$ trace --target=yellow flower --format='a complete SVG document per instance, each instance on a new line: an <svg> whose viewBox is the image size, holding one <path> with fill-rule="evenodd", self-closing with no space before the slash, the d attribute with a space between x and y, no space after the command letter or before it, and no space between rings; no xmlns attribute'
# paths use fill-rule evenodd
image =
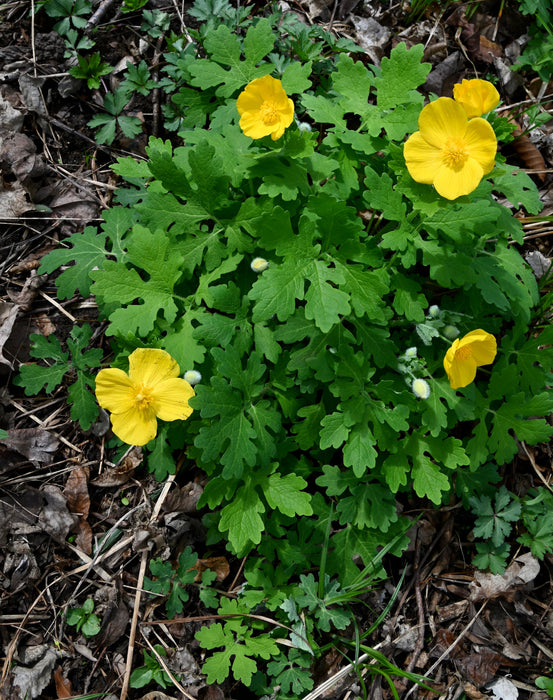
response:
<svg viewBox="0 0 553 700"><path fill-rule="evenodd" d="M260 139L270 134L272 140L276 140L282 136L286 128L292 123L294 114L294 103L287 96L280 81L269 75L255 79L248 84L237 100L237 109L240 115L240 126L244 134L253 139Z"/></svg>
<svg viewBox="0 0 553 700"><path fill-rule="evenodd" d="M442 97L424 107L418 119L419 130L410 136L404 145L404 155L408 171L415 181L426 184L432 184L440 195L450 200L470 193L477 187L483 176L490 172L494 166L497 143L494 131L488 122L481 118L468 120L464 109L451 98Z"/></svg>
<svg viewBox="0 0 553 700"><path fill-rule="evenodd" d="M450 381L451 388L456 389L469 385L475 379L477 367L490 364L494 361L497 351L497 344L494 336L481 329L477 329L468 333L462 338L456 339L448 350L444 358L443 365Z"/></svg>
<svg viewBox="0 0 553 700"><path fill-rule="evenodd" d="M494 85L488 81L477 79L468 80L464 78L461 83L454 85L453 90L453 96L456 102L460 104L464 109L468 118L478 117L489 112L498 105L500 98L499 94Z"/></svg>
<svg viewBox="0 0 553 700"><path fill-rule="evenodd" d="M196 394L189 383L178 377L180 369L176 361L165 350L141 348L135 350L129 357L129 374L117 368L102 369L96 377L96 396L101 407L110 411L113 432L125 443L139 446L144 445L154 438L157 432L157 418L166 421L187 419L193 412L187 401Z"/></svg>

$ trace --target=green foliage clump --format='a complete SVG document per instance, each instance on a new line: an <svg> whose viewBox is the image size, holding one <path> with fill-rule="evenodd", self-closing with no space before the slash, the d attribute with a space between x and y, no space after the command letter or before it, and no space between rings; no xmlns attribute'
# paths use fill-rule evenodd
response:
<svg viewBox="0 0 553 700"><path fill-rule="evenodd" d="M196 386L191 419L164 426L147 448L149 467L160 480L175 470L174 452L186 446L187 455L209 478L200 501L209 547L222 541L235 556L249 555L244 569L245 586L237 600L221 600L218 613L228 617L200 630L197 639L212 654L203 666L209 682L221 682L230 675L265 694L278 683L291 697L311 688L306 670L328 634L334 639L356 619L349 606L358 603L359 585L383 577L378 549L399 555L407 545L408 519L400 513L413 494L436 508L456 493L477 516L475 536L489 537L494 551L479 542L476 563L498 570L506 560L505 540L520 515L525 530L518 540L536 553L548 551L546 497L536 494L520 503L503 488L492 501L501 466L514 458L521 440L533 446L550 438L552 342L552 328L543 331L537 319L541 290L518 249L524 234L512 208L535 214L542 208L533 180L498 156L495 168L470 195L450 201L410 177L401 151L405 137L416 131L424 99L419 90L431 66L422 62L423 47L398 44L378 68L353 59L351 45L273 14L259 19L223 0L200 0L192 12L202 23L190 42L172 35L160 87L173 97L165 111L166 127L177 131L183 145L151 137L143 162L121 157L113 168L124 182L98 233L88 228L63 242L71 246L46 255L39 273L69 265L58 277L60 297L94 294L115 355L114 366L125 368L128 355L137 347L160 347L175 357L182 371L200 369L203 380ZM248 82L271 73L295 103L295 121L278 141L249 139L240 130L235 101ZM475 383L454 391L443 370L443 358L453 338L479 328L494 334L499 344L495 363L479 369ZM149 591L165 596L168 615L180 614L189 598L196 555L187 549L175 566L157 559L150 563ZM288 631L292 650L283 652L267 622L252 615L270 611ZM122 96L101 126L107 143L121 126ZM150 90L147 74L140 65L126 79L130 90ZM413 380L423 379L431 391L426 399L412 392ZM214 592L204 579L204 604L215 605Z"/></svg>
<svg viewBox="0 0 553 700"><path fill-rule="evenodd" d="M66 621L68 625L76 627L76 631L83 634L83 636L88 638L97 635L101 627L101 621L94 612L94 603L93 599L89 598L84 603L82 607L69 609L66 616Z"/></svg>

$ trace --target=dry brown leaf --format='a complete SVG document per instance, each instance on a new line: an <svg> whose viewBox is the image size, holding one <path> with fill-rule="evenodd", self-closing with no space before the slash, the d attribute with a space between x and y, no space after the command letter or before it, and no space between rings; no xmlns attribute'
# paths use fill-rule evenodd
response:
<svg viewBox="0 0 553 700"><path fill-rule="evenodd" d="M114 600L108 606L102 620L100 631L94 640L95 645L100 646L109 646L115 643L122 637L126 630L129 619L129 613L125 603Z"/></svg>
<svg viewBox="0 0 553 700"><path fill-rule="evenodd" d="M141 464L143 457L141 448L135 447L129 453L120 464L113 468L107 470L94 479L89 482L93 485L101 488L116 487L126 483L131 479L136 468Z"/></svg>
<svg viewBox="0 0 553 700"><path fill-rule="evenodd" d="M190 482L182 487L174 489L167 497L163 505L163 511L166 513L173 513L177 512L184 513L194 513L197 509L197 503L203 492L201 485L195 482Z"/></svg>
<svg viewBox="0 0 553 700"><path fill-rule="evenodd" d="M137 700L178 700L173 696L169 696L164 693L160 691L153 691L148 693Z"/></svg>
<svg viewBox="0 0 553 700"><path fill-rule="evenodd" d="M76 467L71 472L66 482L63 493L67 501L67 505L70 512L79 515L86 520L90 507L90 500L87 483L88 479L88 471L81 467Z"/></svg>
<svg viewBox="0 0 553 700"><path fill-rule="evenodd" d="M500 575L475 571L474 580L469 584L470 594L470 600L474 602L491 599L501 596L511 599L517 590L534 580L540 571L539 561L529 552L520 556L509 565L504 574Z"/></svg>
<svg viewBox="0 0 553 700"><path fill-rule="evenodd" d="M195 581L201 581L201 574L208 569L215 572L217 576L216 580L220 582L226 579L230 572L229 564L226 558L221 556L216 557L211 557L204 559L198 559L193 568L197 569L198 571Z"/></svg>
<svg viewBox="0 0 553 700"><path fill-rule="evenodd" d="M59 439L49 432L41 428L28 428L26 429L16 429L8 431L10 436L3 440L4 445L24 456L36 466L45 464L49 464L53 461L54 455L59 445Z"/></svg>
<svg viewBox="0 0 553 700"><path fill-rule="evenodd" d="M19 305L6 302L0 302L0 363L4 364L13 369L13 365L3 354L3 349L4 345L10 336L20 308Z"/></svg>
<svg viewBox="0 0 553 700"><path fill-rule="evenodd" d="M64 543L69 532L74 529L77 522L77 517L68 511L66 501L60 489L53 485L47 484L42 487L41 491L47 502L43 507L39 516L39 523L42 529L58 542Z"/></svg>
<svg viewBox="0 0 553 700"><path fill-rule="evenodd" d="M63 675L62 667L58 666L53 674L56 688L57 697L58 699L69 698L73 695L72 686L70 680L65 678Z"/></svg>
<svg viewBox="0 0 553 700"><path fill-rule="evenodd" d="M78 524L78 530L75 543L78 548L86 554L90 555L92 552L92 548L93 534L92 529L88 522L82 518L80 518Z"/></svg>
<svg viewBox="0 0 553 700"><path fill-rule="evenodd" d="M502 656L490 650L484 649L479 652L471 654L457 659L455 665L465 678L478 688L483 686L494 678L498 669L503 662Z"/></svg>

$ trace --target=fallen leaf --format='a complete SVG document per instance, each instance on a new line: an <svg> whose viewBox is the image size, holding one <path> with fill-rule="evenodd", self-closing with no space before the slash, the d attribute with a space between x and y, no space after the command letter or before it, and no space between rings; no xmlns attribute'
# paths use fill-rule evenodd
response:
<svg viewBox="0 0 553 700"><path fill-rule="evenodd" d="M3 349L4 345L10 336L20 308L19 305L8 302L0 302L0 363L4 364L13 369L13 365L3 354Z"/></svg>
<svg viewBox="0 0 553 700"><path fill-rule="evenodd" d="M19 218L23 214L36 208L27 199L27 193L20 183L17 181L12 183L9 189L4 189L0 184L0 219L6 219L10 220Z"/></svg>
<svg viewBox="0 0 553 700"><path fill-rule="evenodd" d="M458 658L455 662L456 667L463 676L474 685L479 688L492 680L495 676L499 667L503 661L503 657L490 650L484 649L479 652Z"/></svg>
<svg viewBox="0 0 553 700"><path fill-rule="evenodd" d="M219 556L215 557L211 557L204 559L198 559L193 568L197 569L198 573L194 580L197 582L201 580L201 574L208 569L215 572L217 576L217 581L220 582L226 579L230 572L229 564L226 557Z"/></svg>
<svg viewBox="0 0 553 700"><path fill-rule="evenodd" d="M94 479L90 481L92 485L103 488L116 487L124 484L130 480L135 470L141 464L143 457L141 447L134 447L120 464L113 468L107 470Z"/></svg>
<svg viewBox="0 0 553 700"><path fill-rule="evenodd" d="M75 526L77 521L77 517L69 512L66 501L60 489L53 485L46 484L42 487L41 491L47 502L43 507L39 516L39 523L42 529L50 535L55 541L63 543L69 533Z"/></svg>
<svg viewBox="0 0 553 700"><path fill-rule="evenodd" d="M57 697L58 699L69 698L73 695L72 686L70 680L66 679L63 675L62 667L58 666L54 672L54 678L56 689Z"/></svg>
<svg viewBox="0 0 553 700"><path fill-rule="evenodd" d="M474 602L495 598L502 595L508 599L513 597L517 590L534 580L540 571L539 561L529 552L518 557L513 561L502 575L487 573L476 571L474 575L474 580L469 584L470 600Z"/></svg>
<svg viewBox="0 0 553 700"><path fill-rule="evenodd" d="M184 513L194 513L197 509L197 504L203 492L201 485L195 482L190 482L182 487L174 489L167 497L163 505L163 511L166 513L173 513L177 512Z"/></svg>
<svg viewBox="0 0 553 700"><path fill-rule="evenodd" d="M41 428L9 429L9 437L3 440L3 444L9 448L16 451L25 457L36 466L40 466L46 464L50 464L54 458L54 454L58 448L59 444L58 438L48 431Z"/></svg>
<svg viewBox="0 0 553 700"><path fill-rule="evenodd" d="M517 700L519 693L517 687L508 678L504 677L496 680L491 684L489 684L488 689L492 691L493 695L492 696L494 700Z"/></svg>
<svg viewBox="0 0 553 700"><path fill-rule="evenodd" d="M69 511L80 516L85 520L88 516L90 505L90 500L87 482L88 475L86 470L81 467L76 467L71 472L65 484L63 493L66 499Z"/></svg>
<svg viewBox="0 0 553 700"><path fill-rule="evenodd" d="M126 605L122 602L115 600L109 604L103 617L100 631L94 639L95 646L110 646L119 640L125 632L129 619L129 613Z"/></svg>
<svg viewBox="0 0 553 700"><path fill-rule="evenodd" d="M59 653L47 645L40 645L33 647L27 647L24 652L20 652L21 662L27 665L15 665L12 670L15 685L19 686L20 692L20 697L29 699L34 698L41 697L42 692L50 683L53 669L56 662L59 658Z"/></svg>
<svg viewBox="0 0 553 700"><path fill-rule="evenodd" d="M78 529L75 543L78 548L86 554L90 555L92 552L93 533L90 524L81 517L78 522Z"/></svg>

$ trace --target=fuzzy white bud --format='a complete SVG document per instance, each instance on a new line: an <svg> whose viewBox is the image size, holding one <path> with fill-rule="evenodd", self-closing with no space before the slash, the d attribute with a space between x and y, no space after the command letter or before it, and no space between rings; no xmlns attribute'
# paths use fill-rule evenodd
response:
<svg viewBox="0 0 553 700"><path fill-rule="evenodd" d="M423 378L417 378L413 380L411 387L414 394L417 398L425 400L430 396L430 386Z"/></svg>
<svg viewBox="0 0 553 700"><path fill-rule="evenodd" d="M202 376L200 372L196 370L189 370L184 373L184 378L192 387L202 381Z"/></svg>
<svg viewBox="0 0 553 700"><path fill-rule="evenodd" d="M257 273L261 273L267 269L269 265L268 261L261 257L257 257L252 260L250 267L253 271Z"/></svg>
<svg viewBox="0 0 553 700"><path fill-rule="evenodd" d="M459 336L460 332L456 327L451 325L447 325L444 329L443 332L446 338L450 340L454 340Z"/></svg>
<svg viewBox="0 0 553 700"><path fill-rule="evenodd" d="M301 133L306 132L311 132L312 128L310 124L306 122L298 122L298 129Z"/></svg>
<svg viewBox="0 0 553 700"><path fill-rule="evenodd" d="M431 305L428 310L428 314L431 318L435 319L439 317L441 313L439 306L435 305Z"/></svg>
<svg viewBox="0 0 553 700"><path fill-rule="evenodd" d="M412 359L417 357L417 347L413 346L408 348L407 349L404 354L405 359Z"/></svg>

